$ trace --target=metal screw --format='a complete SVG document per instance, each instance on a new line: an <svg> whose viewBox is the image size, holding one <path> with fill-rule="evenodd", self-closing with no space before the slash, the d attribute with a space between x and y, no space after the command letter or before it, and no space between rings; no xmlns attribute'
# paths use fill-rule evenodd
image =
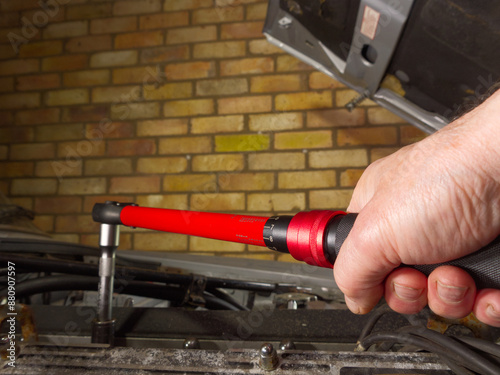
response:
<svg viewBox="0 0 500 375"><path fill-rule="evenodd" d="M200 349L200 343L198 339L196 338L186 338L183 344L183 348L186 349Z"/></svg>
<svg viewBox="0 0 500 375"><path fill-rule="evenodd" d="M280 350L286 351L287 350L295 350L296 348L296 347L293 341L289 339L284 339L280 342L279 346Z"/></svg>
<svg viewBox="0 0 500 375"><path fill-rule="evenodd" d="M260 357L259 364L262 369L266 371L272 371L278 368L279 364L279 359L276 351L271 343L266 343L261 346L259 353Z"/></svg>

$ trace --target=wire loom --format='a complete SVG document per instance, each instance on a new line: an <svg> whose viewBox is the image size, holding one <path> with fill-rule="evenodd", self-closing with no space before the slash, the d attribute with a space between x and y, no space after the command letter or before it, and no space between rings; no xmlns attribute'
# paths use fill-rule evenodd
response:
<svg viewBox="0 0 500 375"><path fill-rule="evenodd" d="M373 312L369 320L363 329L358 341L356 351L368 351L366 350L385 351L390 350L396 344L403 344L405 349L422 350L436 354L456 375L500 375L500 345L481 339L466 336L448 335L437 332L427 328L419 316L427 314L429 310L417 315L407 316L410 326L404 327L396 332L379 332L371 333L378 320L391 309L387 305L383 305Z"/></svg>

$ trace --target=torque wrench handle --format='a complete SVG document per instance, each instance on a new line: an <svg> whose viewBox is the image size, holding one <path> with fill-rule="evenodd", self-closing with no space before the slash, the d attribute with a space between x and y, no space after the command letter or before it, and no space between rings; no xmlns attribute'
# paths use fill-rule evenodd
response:
<svg viewBox="0 0 500 375"><path fill-rule="evenodd" d="M449 265L458 267L463 269L469 273L475 281L476 285L479 289L489 288L500 289L500 235L489 244L475 252L460 258L439 264L415 265L401 265L404 267L411 267L418 270L428 276L436 268L443 265ZM325 247L333 247L333 251L325 249L327 253L333 253L337 256L344 241L347 237L354 224L357 214L349 213L349 214L335 217L330 223L329 228L325 236Z"/></svg>
<svg viewBox="0 0 500 375"><path fill-rule="evenodd" d="M95 204L92 215L95 222L111 224L121 224L126 226L143 228L261 246L266 246L272 250L291 254L295 259L320 267L332 268L336 258L355 221L357 214L340 211L317 210L300 212L292 216L265 217L152 208L113 202ZM500 289L500 236L492 242L476 252L462 258L439 264L410 266L428 275L440 265L453 265L464 269L473 277L478 287Z"/></svg>

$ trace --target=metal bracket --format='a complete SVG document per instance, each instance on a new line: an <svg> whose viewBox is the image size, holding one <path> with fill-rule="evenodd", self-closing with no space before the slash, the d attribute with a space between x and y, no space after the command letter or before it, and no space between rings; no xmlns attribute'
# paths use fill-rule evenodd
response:
<svg viewBox="0 0 500 375"><path fill-rule="evenodd" d="M203 295L205 291L207 283L207 278L203 276L199 275L193 275L192 281L186 291L182 304L190 305L196 307L204 306L206 302Z"/></svg>

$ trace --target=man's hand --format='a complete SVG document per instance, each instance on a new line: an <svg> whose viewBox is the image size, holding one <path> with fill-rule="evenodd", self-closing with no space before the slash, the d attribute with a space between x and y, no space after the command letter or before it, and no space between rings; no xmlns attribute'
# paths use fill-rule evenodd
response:
<svg viewBox="0 0 500 375"><path fill-rule="evenodd" d="M355 224L343 245L334 267L334 276L339 287L345 294L347 305L353 312L363 314L369 312L383 295L391 308L400 313L416 313L428 304L435 313L450 318L460 318L474 311L479 320L494 326L500 326L500 290L488 289L477 291L473 280L464 270L449 266L439 267L427 277L418 271L410 268L396 268L402 263L409 265L439 263L455 259L475 251L488 244L500 234L500 92L497 92L479 107L431 136L369 166L356 187L348 211L359 213Z"/></svg>

